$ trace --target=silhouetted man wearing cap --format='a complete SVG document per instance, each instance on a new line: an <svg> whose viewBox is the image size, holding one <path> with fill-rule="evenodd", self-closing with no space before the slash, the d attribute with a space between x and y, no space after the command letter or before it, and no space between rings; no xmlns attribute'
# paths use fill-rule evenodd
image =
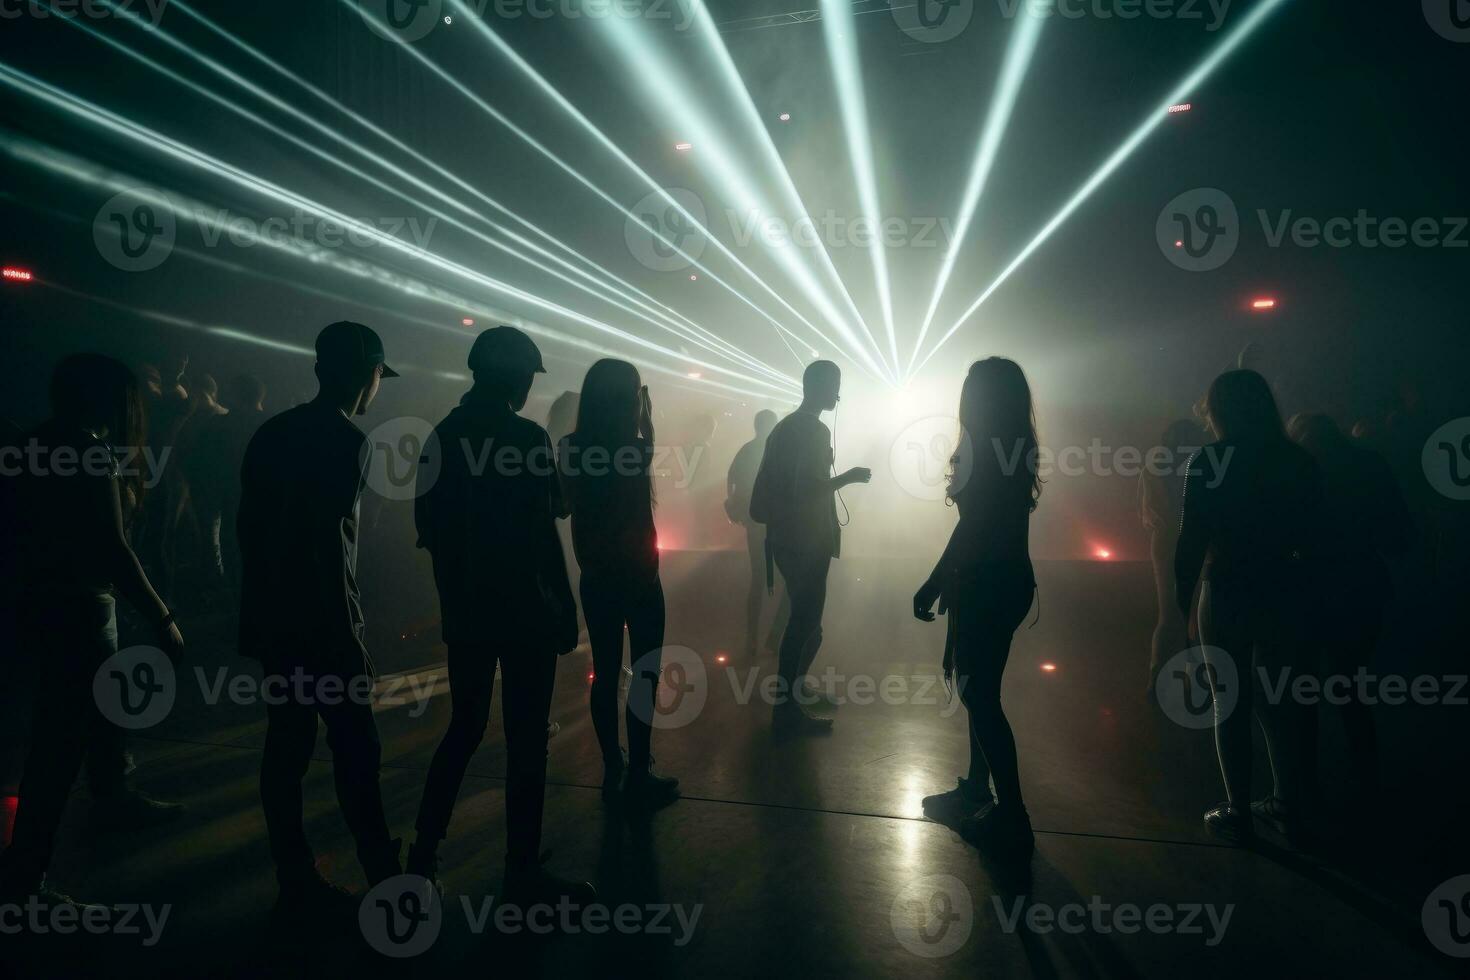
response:
<svg viewBox="0 0 1470 980"><path fill-rule="evenodd" d="M379 788L380 745L369 699L326 692L362 690L375 672L364 643L364 622L355 575L359 505L369 442L351 418L364 414L377 394L381 378L398 376L385 363L381 339L361 323L337 322L323 329L316 340L318 397L267 420L250 441L244 460L238 524L243 568L240 627L241 655L261 660L266 678L285 678L282 697L267 705L268 726L260 779L261 796L285 913L318 913L342 906L349 895L320 876L304 831L302 785L314 749L319 717L326 725L338 798L370 885L399 873L399 841L390 839Z"/></svg>
<svg viewBox="0 0 1470 980"><path fill-rule="evenodd" d="M783 690L773 710L773 724L776 729L801 733L829 730L832 720L810 714L802 702L807 699L805 681L822 641L822 621L831 561L840 553L840 529L833 495L848 484L869 482L872 471L858 466L833 476L834 453L830 431L821 419L822 413L836 409L840 392L841 370L829 360L810 363L803 375L803 401L795 411L777 423L768 438L751 497L750 512L754 520L767 526L768 582L773 579L770 563L780 570L790 601L790 617L779 649L779 667Z"/></svg>
<svg viewBox="0 0 1470 980"><path fill-rule="evenodd" d="M509 769L506 791L507 857L503 899L520 903L555 902L564 895L584 904L596 897L591 885L554 876L539 866L547 756L548 722L557 658L575 648L578 638L577 616L556 519L563 514L550 439L542 427L516 414L526 403L535 375L545 371L539 349L522 331L500 325L478 336L468 358L475 385L440 424L420 466L416 518L420 545L430 551L439 595L452 698L452 719L431 763L406 869L433 881L437 868L436 848L445 835L469 760L481 742L488 722L498 661Z"/></svg>

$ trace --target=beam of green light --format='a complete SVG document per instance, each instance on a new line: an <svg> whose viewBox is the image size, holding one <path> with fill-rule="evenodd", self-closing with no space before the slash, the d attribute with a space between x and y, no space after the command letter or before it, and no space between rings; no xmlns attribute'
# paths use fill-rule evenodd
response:
<svg viewBox="0 0 1470 980"><path fill-rule="evenodd" d="M1189 98L1237 48L1253 35L1265 19L1289 0L1262 0L1229 35L1219 42L1211 53L1175 87L1109 157L966 310L914 370L920 370L1000 286L1108 179L1169 116L1168 107Z"/></svg>
<svg viewBox="0 0 1470 980"><path fill-rule="evenodd" d="M180 0L173 0L172 6L195 20L217 36L343 115L487 205L502 213L530 232L537 235L587 265L606 281L615 282L629 292L619 294L651 312L656 307L684 324L704 338L706 347L717 347L725 353L743 359L754 369L770 372L774 369L730 344L715 334L606 268L467 182L435 161L283 66ZM532 248L531 243L511 230L490 222L477 212L472 213L518 243ZM385 166L392 166L375 154L371 158ZM469 210L456 199L455 204L463 210ZM775 371L776 376L794 379ZM645 302L640 302L628 294L635 295ZM359 153L366 151L354 144Z"/></svg>
<svg viewBox="0 0 1470 980"><path fill-rule="evenodd" d="M908 371L912 372L953 271L960 250L997 157L1002 138L1007 130L1023 82L1033 58L1045 18L1033 12L1023 3L1009 42L994 96L991 102L961 204L958 219L908 364Z"/></svg>
<svg viewBox="0 0 1470 980"><path fill-rule="evenodd" d="M697 364L712 371L736 377L746 382L785 391L772 384L721 366L698 361L502 281L489 277L414 245L402 241L356 219L231 166L149 128L139 125L22 71L0 64L0 82L104 129L116 133L156 151L289 206L325 218L395 251L419 260L446 273L616 337L625 342ZM346 264L319 249L310 251L311 261L324 262L340 268ZM261 244L292 252L292 247L284 240L262 235ZM181 216L197 220L202 211ZM236 231L219 221L220 229ZM163 201L173 211L172 202Z"/></svg>
<svg viewBox="0 0 1470 980"><path fill-rule="evenodd" d="M869 251L895 377L901 373L886 252L881 234L875 233L884 226L873 159L872 144L863 80L858 58L854 21L848 0L821 0L823 31L830 59L844 127L848 152L857 188L860 206L875 234L869 243Z"/></svg>
<svg viewBox="0 0 1470 980"><path fill-rule="evenodd" d="M877 368L861 346L850 349L842 348L798 311L782 296L752 270L727 246L687 210L578 109L554 86L540 74L460 0L448 0L451 6L484 38L569 116L667 203L700 230L712 244L773 298L832 348L847 350L849 356L857 355L855 362L870 370ZM422 58L413 46L395 34L394 41Z"/></svg>
<svg viewBox="0 0 1470 980"><path fill-rule="evenodd" d="M601 18L631 76L639 78L662 112L671 113L671 129L685 135L697 148L690 160L708 171L742 210L759 222L774 210L748 177L749 169L736 155L723 125L712 125L710 120L721 121L719 115L700 105L688 94L696 88L671 65L670 61L647 37L647 30L622 17ZM882 354L835 269L823 243L818 238L816 251L864 334L859 338L810 272L798 246L789 239L771 248L779 263L821 314L854 349L862 348L864 339L882 359ZM693 8L709 27L707 41L729 89L744 109L749 136L740 142L768 148L767 161L784 180L788 205L804 219L808 214L729 55L701 3Z"/></svg>

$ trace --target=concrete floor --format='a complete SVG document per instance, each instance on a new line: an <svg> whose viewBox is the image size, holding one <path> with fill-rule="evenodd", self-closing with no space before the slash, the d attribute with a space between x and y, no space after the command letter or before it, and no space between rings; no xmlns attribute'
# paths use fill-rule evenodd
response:
<svg viewBox="0 0 1470 980"><path fill-rule="evenodd" d="M535 938L478 928L472 914L498 889L503 862L504 749L497 706L486 742L474 760L441 861L448 893L436 942L413 960L386 960L352 931L305 941L279 938L267 928L274 887L255 784L264 725L259 705L204 705L187 676L172 716L132 741L140 789L189 804L180 823L122 839L91 833L84 792L72 802L52 876L57 885L87 900L172 906L159 943L145 948L138 936L1 937L8 967L19 976L118 975L261 976L434 975L899 977L1194 977L1250 975L1447 976L1467 961L1447 958L1427 941L1419 912L1436 884L1470 868L1432 840L1450 814L1434 814L1418 833L1383 832L1367 847L1346 833L1309 858L1268 841L1251 851L1221 845L1203 834L1199 815L1222 797L1208 734L1168 723L1143 698L1153 601L1148 567L1135 564L1041 565L1042 619L1018 634L1005 687L1038 847L1028 868L997 866L919 810L920 797L950 787L968 759L962 717L936 682L942 634L904 614L917 570L846 560L835 568L820 672L831 665L833 690L848 696L830 737L775 741L765 704L742 693L775 667L769 654L750 665L740 653L741 555L669 555L670 641L693 652L683 701L670 701L654 746L660 768L681 778L685 799L645 819L630 819L599 799L600 764L585 707L589 658L583 649L560 661L544 840L555 868L594 880L607 907L630 905L664 917L643 930ZM449 715L442 677L426 701L383 707L378 716L385 746L383 786L393 828L410 831L428 761ZM363 883L333 797L330 761L323 741L306 787L310 833L330 873L358 889ZM201 624L192 635L191 661L207 673L248 669L226 653L227 623ZM1425 714L1382 719L1388 758L1442 719ZM422 683L437 676L431 649L386 650L385 665ZM1411 766L1393 765L1389 788L1424 785ZM1351 800L1350 774L1328 766L1329 785Z"/></svg>

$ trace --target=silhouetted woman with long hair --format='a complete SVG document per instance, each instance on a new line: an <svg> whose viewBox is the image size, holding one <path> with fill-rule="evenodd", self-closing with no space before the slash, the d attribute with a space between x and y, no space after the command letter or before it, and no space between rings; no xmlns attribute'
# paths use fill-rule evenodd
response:
<svg viewBox="0 0 1470 980"><path fill-rule="evenodd" d="M1185 461L1203 445L1205 434L1195 420L1179 419L1170 424L1162 435L1160 445L1177 464L1167 474L1145 470L1140 477L1138 498L1142 524L1149 535L1156 596L1156 622L1152 637L1147 691L1153 692L1158 672L1165 661L1189 647L1187 615L1180 612L1174 598L1174 559L1178 542L1185 475Z"/></svg>
<svg viewBox="0 0 1470 980"><path fill-rule="evenodd" d="M1273 394L1263 377L1252 370L1234 370L1220 375L1211 385L1205 401L1206 423L1217 441L1192 460L1186 478L1176 562L1176 602L1185 615L1199 583L1198 626L1214 700L1216 746L1228 801L1205 813L1205 826L1221 837L1237 841L1251 836L1252 717L1258 717L1266 736L1275 785L1273 796L1256 809L1289 835L1296 830L1301 782L1300 711L1287 689L1255 706L1254 681L1259 667L1275 686L1285 671L1295 675L1314 592L1309 560L1318 544L1322 496L1318 468L1307 453L1288 439Z"/></svg>
<svg viewBox="0 0 1470 980"><path fill-rule="evenodd" d="M590 696L591 714L604 761L603 798L614 799L620 788L628 801L647 806L664 805L678 797L677 780L655 774L651 752L652 723L664 641L665 603L660 577L652 476L654 437L651 402L635 366L621 360L601 359L588 370L581 392L575 431L560 442L558 459L565 501L571 515L574 550L581 570L580 591L593 656L594 674ZM633 671L625 710L628 750L625 755L619 741L618 706L625 628Z"/></svg>
<svg viewBox="0 0 1470 980"><path fill-rule="evenodd" d="M154 811L179 810L126 790L120 733L103 715L93 692L93 679L104 662L118 651L114 593L120 594L154 627L157 646L173 661L183 653L183 641L171 613L150 584L129 542L123 511L141 505L144 480L137 454L146 441L143 404L136 377L124 364L99 354L78 354L62 360L51 380L52 418L31 434L28 442L36 448L18 482L16 500L20 522L19 556L23 582L19 621L27 649L37 658L39 673L30 750L22 780L12 842L0 860L0 902L36 893L52 905L71 901L42 885L72 783L89 755L89 781L99 817L118 816L125 810L140 818ZM120 453L126 453L127 470L118 466Z"/></svg>
<svg viewBox="0 0 1470 980"><path fill-rule="evenodd" d="M914 596L914 613L919 620L933 621L936 601L949 616L954 676L969 717L971 766L954 791L925 798L925 811L943 821L958 819L961 834L984 847L1013 848L1028 854L1035 841L1022 795L1014 736L1001 705L1001 684L1014 632L1024 620L1034 598L1035 580L1029 553L1029 520L1042 491L1037 469L1037 439L1031 391L1021 367L1009 359L992 357L973 364L964 382L959 406L960 445L952 461L948 496L959 510L959 522L930 577Z"/></svg>

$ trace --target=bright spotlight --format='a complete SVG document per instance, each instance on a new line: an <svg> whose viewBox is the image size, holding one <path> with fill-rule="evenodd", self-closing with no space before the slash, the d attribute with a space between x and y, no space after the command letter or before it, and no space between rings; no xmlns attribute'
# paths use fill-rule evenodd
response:
<svg viewBox="0 0 1470 980"><path fill-rule="evenodd" d="M1106 561L1111 559L1113 555L1112 551L1110 549L1103 547L1099 547L1094 550L1094 555L1097 559Z"/></svg>
<svg viewBox="0 0 1470 980"><path fill-rule="evenodd" d="M1277 301L1273 298L1265 297L1252 300L1251 307L1255 310L1261 311L1274 309L1277 305Z"/></svg>
<svg viewBox="0 0 1470 980"><path fill-rule="evenodd" d="M1051 662L1045 662L1040 665L1040 669L1044 672L1053 673L1057 670L1056 664Z"/></svg>

